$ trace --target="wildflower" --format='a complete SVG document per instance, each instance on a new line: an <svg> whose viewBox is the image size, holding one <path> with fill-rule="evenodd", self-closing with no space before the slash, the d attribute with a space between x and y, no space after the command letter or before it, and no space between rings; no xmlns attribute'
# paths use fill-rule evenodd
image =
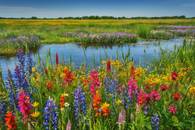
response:
<svg viewBox="0 0 195 130"><path fill-rule="evenodd" d="M125 123L126 117L126 111L124 109L120 111L118 118L118 122L116 122L120 125Z"/></svg>
<svg viewBox="0 0 195 130"><path fill-rule="evenodd" d="M71 130L71 123L69 119L68 122L66 126L66 130Z"/></svg>
<svg viewBox="0 0 195 130"><path fill-rule="evenodd" d="M70 105L68 102L65 102L64 106L67 107L71 106Z"/></svg>
<svg viewBox="0 0 195 130"><path fill-rule="evenodd" d="M132 64L130 71L130 73L132 78L135 78L135 68Z"/></svg>
<svg viewBox="0 0 195 130"><path fill-rule="evenodd" d="M26 94L24 90L22 90L19 92L18 101L18 105L19 109L22 114L23 118L23 121L26 122L31 112L32 108L32 104L30 102L30 97Z"/></svg>
<svg viewBox="0 0 195 130"><path fill-rule="evenodd" d="M110 104L109 104L105 102L105 103L101 105L101 110L102 114L104 117L108 116L110 112L109 108Z"/></svg>
<svg viewBox="0 0 195 130"><path fill-rule="evenodd" d="M137 99L138 105L142 105L146 103L148 98L148 95L146 93L145 94L143 90L139 90L141 91L138 93Z"/></svg>
<svg viewBox="0 0 195 130"><path fill-rule="evenodd" d="M60 97L60 108L63 108L64 106L65 101L65 97L66 96L62 95Z"/></svg>
<svg viewBox="0 0 195 130"><path fill-rule="evenodd" d="M178 92L177 92L172 95L174 100L177 101L181 99L181 94Z"/></svg>
<svg viewBox="0 0 195 130"><path fill-rule="evenodd" d="M35 109L36 108L39 106L39 103L35 101L32 105Z"/></svg>
<svg viewBox="0 0 195 130"><path fill-rule="evenodd" d="M128 109L131 103L132 99L129 95L126 89L123 93L123 97L122 102L126 109Z"/></svg>
<svg viewBox="0 0 195 130"><path fill-rule="evenodd" d="M119 99L117 101L116 99L116 104L119 105L123 102Z"/></svg>
<svg viewBox="0 0 195 130"><path fill-rule="evenodd" d="M91 82L90 87L90 91L92 95L94 95L96 91L96 87L99 87L100 86L100 82L98 76L98 72L94 70L93 69L90 73L90 80Z"/></svg>
<svg viewBox="0 0 195 130"><path fill-rule="evenodd" d="M41 113L36 111L32 113L31 116L31 117L35 118L39 117L40 114Z"/></svg>
<svg viewBox="0 0 195 130"><path fill-rule="evenodd" d="M59 129L58 128L58 120L57 107L52 99L48 99L46 105L44 109L44 120L43 124L46 130L47 130L51 129L49 128L50 124L49 125L50 121L52 124L52 128L55 130Z"/></svg>
<svg viewBox="0 0 195 130"><path fill-rule="evenodd" d="M108 73L111 72L111 61L109 60L107 60L106 66L106 70Z"/></svg>
<svg viewBox="0 0 195 130"><path fill-rule="evenodd" d="M143 111L145 115L147 115L149 110L149 106L147 105L146 104L143 108Z"/></svg>
<svg viewBox="0 0 195 130"><path fill-rule="evenodd" d="M9 111L8 111L5 116L5 125L6 125L8 130L13 130L17 129L15 117L15 115L13 115L13 113Z"/></svg>
<svg viewBox="0 0 195 130"><path fill-rule="evenodd" d="M195 86L191 86L189 90L189 94L192 94L190 95L195 96Z"/></svg>
<svg viewBox="0 0 195 130"><path fill-rule="evenodd" d="M0 125L3 125L1 123L4 123L3 119L4 120L5 113L6 114L7 107L5 102L2 102L0 101ZM0 128L1 128L2 127L0 127Z"/></svg>
<svg viewBox="0 0 195 130"><path fill-rule="evenodd" d="M10 69L8 69L8 78L6 84L7 89L8 91L10 104L12 109L14 109L14 108L16 105L16 90L20 89L19 88L18 85L19 87L18 82L14 83L12 75Z"/></svg>
<svg viewBox="0 0 195 130"><path fill-rule="evenodd" d="M53 82L49 80L46 82L46 86L48 90L51 90L53 87Z"/></svg>
<svg viewBox="0 0 195 130"><path fill-rule="evenodd" d="M164 85L164 84L160 86L161 91L165 91L169 89L169 86L168 85Z"/></svg>
<svg viewBox="0 0 195 130"><path fill-rule="evenodd" d="M159 129L159 125L160 119L158 115L156 114L152 116L151 119L151 123L152 127L154 130L158 130Z"/></svg>
<svg viewBox="0 0 195 130"><path fill-rule="evenodd" d="M34 67L32 67L32 73L35 73L36 72L36 68Z"/></svg>
<svg viewBox="0 0 195 130"><path fill-rule="evenodd" d="M59 63L59 57L57 52L56 54L56 65L60 64Z"/></svg>
<svg viewBox="0 0 195 130"><path fill-rule="evenodd" d="M178 74L177 72L172 72L171 75L172 80L175 80L173 81L177 80Z"/></svg>
<svg viewBox="0 0 195 130"><path fill-rule="evenodd" d="M98 91L96 91L96 92L93 96L93 109L95 110L96 116L99 116L101 114L99 110L100 110L101 98L101 97Z"/></svg>
<svg viewBox="0 0 195 130"><path fill-rule="evenodd" d="M138 88L137 81L132 77L131 77L128 83L129 88L128 89L128 93L130 97L131 99L132 97L134 92L135 93L136 93Z"/></svg>
<svg viewBox="0 0 195 130"><path fill-rule="evenodd" d="M176 114L177 109L176 108L174 105L170 105L168 109L170 113L175 114Z"/></svg>
<svg viewBox="0 0 195 130"><path fill-rule="evenodd" d="M79 111L81 111L85 116L86 114L86 102L85 95L81 88L82 87L79 87L75 90L74 95L74 114L76 119L80 118L79 117L79 113L80 115Z"/></svg>
<svg viewBox="0 0 195 130"><path fill-rule="evenodd" d="M115 94L116 93L117 85L118 87L118 82L115 80L109 79L111 78L106 77L104 80L104 84L107 92L110 94Z"/></svg>
<svg viewBox="0 0 195 130"><path fill-rule="evenodd" d="M161 97L159 93L155 90L152 90L151 94L150 92L150 99L155 101L159 101Z"/></svg>
<svg viewBox="0 0 195 130"><path fill-rule="evenodd" d="M65 66L63 71L64 75L63 80L64 78L64 84L71 84L75 77L76 76L72 73L74 72L72 72L68 69L69 68Z"/></svg>
<svg viewBox="0 0 195 130"><path fill-rule="evenodd" d="M31 57L31 55L32 54L28 53L26 58L27 62L26 60L27 65L26 63L27 67L26 69L27 73L27 77L28 75L29 77L32 72L33 61Z"/></svg>

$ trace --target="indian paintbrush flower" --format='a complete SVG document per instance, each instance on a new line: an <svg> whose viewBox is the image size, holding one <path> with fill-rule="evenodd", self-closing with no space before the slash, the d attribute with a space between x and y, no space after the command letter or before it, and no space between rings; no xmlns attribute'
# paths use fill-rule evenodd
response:
<svg viewBox="0 0 195 130"><path fill-rule="evenodd" d="M8 111L5 116L5 125L6 125L8 130L16 130L17 128L16 123L15 116L12 112Z"/></svg>
<svg viewBox="0 0 195 130"><path fill-rule="evenodd" d="M31 102L30 103L30 98L26 93L24 90L22 90L19 92L18 101L18 105L19 109L22 114L24 123L26 123L29 117L29 116L31 113L32 107L33 109Z"/></svg>

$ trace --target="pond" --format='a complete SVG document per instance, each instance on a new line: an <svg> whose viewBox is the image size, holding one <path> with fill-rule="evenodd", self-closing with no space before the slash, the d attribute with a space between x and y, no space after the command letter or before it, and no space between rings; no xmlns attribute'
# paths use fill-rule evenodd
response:
<svg viewBox="0 0 195 130"><path fill-rule="evenodd" d="M50 49L50 53L52 60L52 62L55 63L55 56L57 52L61 63L70 63L70 62L77 67L81 65L81 64L85 64L88 66L99 65L101 60L108 59L106 58L114 59L118 58L121 59L122 57L122 53L125 55L129 53L130 51L130 58L134 61L136 65L140 65L145 66L149 64L154 60L159 58L160 56L161 49L165 50L170 51L174 50L175 47L180 47L183 43L183 38L179 38L175 39L158 41L138 41L138 43L134 44L125 44L120 46L114 45L110 47L102 46L92 46L84 47L80 45L75 43L63 44L53 44L45 45L41 46L37 52L32 54L33 61L37 61L38 55L42 58L41 59L45 60L47 55ZM13 71L17 62L17 58L15 57L8 58L4 57L0 57L0 65L2 69L3 77L4 78L6 78L7 72L7 68L8 68Z"/></svg>

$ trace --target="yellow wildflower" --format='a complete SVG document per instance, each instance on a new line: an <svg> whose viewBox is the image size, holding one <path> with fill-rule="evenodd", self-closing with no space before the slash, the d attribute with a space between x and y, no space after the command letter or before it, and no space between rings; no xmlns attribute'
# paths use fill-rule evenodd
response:
<svg viewBox="0 0 195 130"><path fill-rule="evenodd" d="M116 102L117 105L120 105L122 102L119 98Z"/></svg>
<svg viewBox="0 0 195 130"><path fill-rule="evenodd" d="M32 113L31 116L31 117L36 118L40 115L40 112L36 111Z"/></svg>
<svg viewBox="0 0 195 130"><path fill-rule="evenodd" d="M34 67L32 67L32 73L36 72L36 68Z"/></svg>
<svg viewBox="0 0 195 130"><path fill-rule="evenodd" d="M35 109L36 108L39 106L39 103L35 101L32 105Z"/></svg>
<svg viewBox="0 0 195 130"><path fill-rule="evenodd" d="M189 90L189 94L192 94L190 95L195 96L195 86L191 86Z"/></svg>

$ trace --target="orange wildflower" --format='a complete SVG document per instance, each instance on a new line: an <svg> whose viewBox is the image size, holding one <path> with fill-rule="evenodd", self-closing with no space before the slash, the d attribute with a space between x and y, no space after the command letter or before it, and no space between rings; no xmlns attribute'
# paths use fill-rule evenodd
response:
<svg viewBox="0 0 195 130"><path fill-rule="evenodd" d="M8 130L15 130L17 128L16 124L15 117L12 112L7 112L7 114L5 116L5 125L6 125Z"/></svg>
<svg viewBox="0 0 195 130"><path fill-rule="evenodd" d="M48 90L51 90L53 88L53 84L51 80L50 82L49 79L46 83L46 86Z"/></svg>
<svg viewBox="0 0 195 130"><path fill-rule="evenodd" d="M106 103L105 103L101 105L101 110L102 114L104 117L108 116L110 112L109 108L110 104Z"/></svg>
<svg viewBox="0 0 195 130"><path fill-rule="evenodd" d="M97 90L93 97L93 109L95 110L96 116L100 116L101 115L100 111L100 107L101 99L100 95L98 91Z"/></svg>

